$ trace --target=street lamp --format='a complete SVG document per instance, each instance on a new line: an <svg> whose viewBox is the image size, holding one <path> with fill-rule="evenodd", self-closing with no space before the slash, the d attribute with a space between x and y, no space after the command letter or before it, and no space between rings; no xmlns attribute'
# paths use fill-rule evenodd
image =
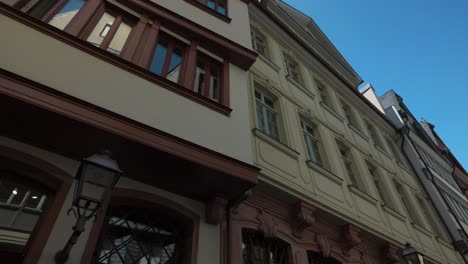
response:
<svg viewBox="0 0 468 264"><path fill-rule="evenodd" d="M403 249L402 253L403 257L407 260L409 264L424 264L424 255L417 251L410 243L406 243L404 248Z"/></svg>
<svg viewBox="0 0 468 264"><path fill-rule="evenodd" d="M72 204L73 208L69 210L74 212L77 218L72 234L64 248L55 255L55 263L65 263L72 248L80 235L84 230L86 221L95 216L98 210L115 185L122 173L116 161L111 158L111 151L105 150L82 160L75 178L76 182L74 196Z"/></svg>

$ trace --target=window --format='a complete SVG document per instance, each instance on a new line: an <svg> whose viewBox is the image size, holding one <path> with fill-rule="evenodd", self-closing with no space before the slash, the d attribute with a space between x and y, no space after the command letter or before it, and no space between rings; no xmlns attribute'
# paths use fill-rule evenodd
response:
<svg viewBox="0 0 468 264"><path fill-rule="evenodd" d="M168 79L174 82L178 82L183 58L183 51L187 47L173 38L162 33L159 34L158 41L152 59L149 70L154 73L160 76Z"/></svg>
<svg viewBox="0 0 468 264"><path fill-rule="evenodd" d="M427 199L423 199L423 198L419 196L415 196L418 202L418 204L422 211L424 215L424 216L428 221L434 232L438 237L442 238L446 238L446 237L439 224L432 210L427 201Z"/></svg>
<svg viewBox="0 0 468 264"><path fill-rule="evenodd" d="M438 162L425 151L420 147L416 146L422 158L427 165L430 169L435 172L448 183L453 186L457 188L458 186L454 179L452 175L443 168L442 168Z"/></svg>
<svg viewBox="0 0 468 264"><path fill-rule="evenodd" d="M346 145L340 142L337 142L340 154L340 156L344 166L346 174L350 180L350 184L361 190L363 189L361 183L357 181L355 165L354 165L352 156L351 151Z"/></svg>
<svg viewBox="0 0 468 264"><path fill-rule="evenodd" d="M257 118L257 125L259 129L271 137L279 141L280 141L279 129L278 124L278 114L276 110L275 103L273 99L265 94L259 89L266 89L256 82L254 83L255 89L255 95Z"/></svg>
<svg viewBox="0 0 468 264"><path fill-rule="evenodd" d="M366 162L366 166L367 164L368 171L373 181L376 188L378 194L382 202L387 206L393 209L394 209L394 207L391 199L387 189L379 171L378 168L371 163L367 161Z"/></svg>
<svg viewBox="0 0 468 264"><path fill-rule="evenodd" d="M342 264L339 261L331 257L325 257L320 253L311 251L307 251L307 255L308 261L309 264Z"/></svg>
<svg viewBox="0 0 468 264"><path fill-rule="evenodd" d="M453 216L460 220L468 224L468 209L458 201L457 200L446 193L444 192L443 194L447 201L449 205L452 209L453 210L455 215Z"/></svg>
<svg viewBox="0 0 468 264"><path fill-rule="evenodd" d="M269 57L268 49L267 40L266 36L264 34L260 33L260 31L253 26L251 26L251 31L252 45L253 49L259 53L260 54L266 57Z"/></svg>
<svg viewBox="0 0 468 264"><path fill-rule="evenodd" d="M398 194L402 202L411 221L415 223L420 226L422 226L420 218L418 217L414 207L412 205L406 192L401 184L395 180L394 179L394 184Z"/></svg>
<svg viewBox="0 0 468 264"><path fill-rule="evenodd" d="M220 59L215 59L201 53L198 48L203 48L198 41L193 41L190 50L185 42L190 42L193 35L186 31L186 27L181 23L167 23L158 20L156 15L148 11L140 14L141 9L127 12L113 5L107 1L97 1L102 4L91 4L85 0L23 0L19 1L6 1L23 12L84 40L91 44L148 70L147 72L139 71L140 75L152 73L173 82L178 83L186 88L225 106L229 107L229 62L222 60L232 54L222 53L218 50L213 51ZM221 12L225 12L226 0L206 0L201 2ZM185 91L181 93L178 86L164 85L162 86L193 99L193 94ZM188 41L181 41L165 32L165 28L178 33ZM211 108L226 114L231 110L211 104ZM156 83L161 84L159 78L152 78ZM207 101L198 101L206 105ZM191 58L190 62L185 58ZM131 70L137 70L136 66ZM121 63L117 66L123 67Z"/></svg>
<svg viewBox="0 0 468 264"><path fill-rule="evenodd" d="M393 141L391 140L387 137L385 137L386 142L389 147L392 154L396 161L403 165L407 165L406 164L403 160L402 155L401 157L401 152L397 149Z"/></svg>
<svg viewBox="0 0 468 264"><path fill-rule="evenodd" d="M297 61L296 61L290 56L286 54L284 54L285 63L288 76L300 84L303 84L302 80L302 76L301 74L299 65Z"/></svg>
<svg viewBox="0 0 468 264"><path fill-rule="evenodd" d="M135 24L135 19L122 11L115 9L107 9L102 15L94 27L89 35L86 39L87 41L96 46L106 50L117 55L121 53L128 38Z"/></svg>
<svg viewBox="0 0 468 264"><path fill-rule="evenodd" d="M41 215L46 210L48 198L48 192L43 187L26 180L23 176L4 171L0 171L0 248L4 249L8 249L13 252L22 252Z"/></svg>
<svg viewBox="0 0 468 264"><path fill-rule="evenodd" d="M328 89L326 88L324 84L317 80L315 80L317 87L322 103L331 109L333 109L332 105L331 100Z"/></svg>
<svg viewBox="0 0 468 264"><path fill-rule="evenodd" d="M359 129L358 123L355 115L353 111L350 106L343 101L341 101L343 111L348 121L349 125L353 126L355 128Z"/></svg>
<svg viewBox="0 0 468 264"><path fill-rule="evenodd" d="M185 263L183 260L188 252L183 252L190 247L190 237L192 233L193 224L190 220L178 215L175 211L153 205L146 208L139 208L132 205L125 205L113 206L111 205L108 210L99 244L94 255L95 259L92 263Z"/></svg>
<svg viewBox="0 0 468 264"><path fill-rule="evenodd" d="M289 245L285 242L279 239L275 238L265 238L263 234L259 231L252 230L248 229L242 229L242 248L243 264L285 264L289 263Z"/></svg>
<svg viewBox="0 0 468 264"><path fill-rule="evenodd" d="M227 0L195 0L199 2L222 15L226 16L227 14Z"/></svg>
<svg viewBox="0 0 468 264"><path fill-rule="evenodd" d="M220 62L209 57L205 55L199 53L197 56L197 60L196 75L194 91L198 93L215 101L220 101L221 95L222 85L221 87L222 66Z"/></svg>
<svg viewBox="0 0 468 264"><path fill-rule="evenodd" d="M383 150L384 150L383 144L374 126L368 121L366 121L366 125L370 136L375 145L379 147Z"/></svg>
<svg viewBox="0 0 468 264"><path fill-rule="evenodd" d="M319 147L320 143L317 136L318 132L317 131L317 127L313 125L311 125L304 121L300 122L302 128L305 142L308 155L310 160L319 165L323 167L322 159L320 153Z"/></svg>

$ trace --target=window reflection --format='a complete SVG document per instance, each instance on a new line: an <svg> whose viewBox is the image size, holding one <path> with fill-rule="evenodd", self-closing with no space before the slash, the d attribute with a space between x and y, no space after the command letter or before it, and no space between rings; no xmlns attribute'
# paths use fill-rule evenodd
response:
<svg viewBox="0 0 468 264"><path fill-rule="evenodd" d="M220 62L203 55L199 54L197 58L197 63L195 84L194 91L198 93L208 97L213 100L219 101L220 95L220 85L221 67Z"/></svg>
<svg viewBox="0 0 468 264"><path fill-rule="evenodd" d="M164 77L174 82L178 82L182 63L184 46L176 40L166 35L162 34L159 38L158 42L155 49L149 70L154 73L162 77Z"/></svg>
<svg viewBox="0 0 468 264"><path fill-rule="evenodd" d="M78 12L84 4L86 0L69 0L55 15L49 22L49 24L58 28L62 30L66 27L71 20Z"/></svg>

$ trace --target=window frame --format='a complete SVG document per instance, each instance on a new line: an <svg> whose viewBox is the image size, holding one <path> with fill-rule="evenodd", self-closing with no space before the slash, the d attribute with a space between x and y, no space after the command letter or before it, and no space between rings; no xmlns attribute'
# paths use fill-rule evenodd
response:
<svg viewBox="0 0 468 264"><path fill-rule="evenodd" d="M254 81L254 95L255 109L256 127L261 131L273 139L279 142L283 143L282 138L281 126L280 119L280 111L276 109L278 108L277 98L273 96L266 92L265 93L266 88L262 84L257 81ZM268 125L268 117L267 110L274 115L276 121L271 123L276 125L276 130L277 136L273 135L274 132L269 130ZM264 125L264 129L260 128L259 121L258 105L262 106L262 112L261 114L265 123ZM265 98L272 102L274 108L270 107L265 101ZM260 94L260 99L256 97L256 93Z"/></svg>
<svg viewBox="0 0 468 264"><path fill-rule="evenodd" d="M335 110L333 102L331 96L329 92L329 88L321 81L316 78L314 78L314 81L316 85L318 93L324 105L332 110Z"/></svg>
<svg viewBox="0 0 468 264"><path fill-rule="evenodd" d="M117 187L111 193L110 197L104 203L101 210L97 214L96 219L91 229L89 237L82 256L81 263L91 263L94 257L94 253L99 245L101 236L104 231L106 226L107 212L111 204L116 205L128 205L137 204L151 206L152 204L161 208L166 208L175 212L186 219L192 222L191 233L185 240L187 246L184 249L185 254L183 254L182 264L194 264L197 262L198 252L199 229L200 223L200 217L184 206L174 201L158 195L134 189L130 189Z"/></svg>
<svg viewBox="0 0 468 264"><path fill-rule="evenodd" d="M381 138L375 127L369 120L365 120L366 128L370 137L372 140L375 146L383 150L384 151L386 151L385 147Z"/></svg>
<svg viewBox="0 0 468 264"><path fill-rule="evenodd" d="M415 207L412 203L410 195L410 191L409 193L404 186L405 185L396 179L393 179L393 184L401 202L402 203L408 217L411 222L417 225L422 227L424 226L422 220L417 212Z"/></svg>
<svg viewBox="0 0 468 264"><path fill-rule="evenodd" d="M304 84L303 75L301 69L300 63L291 55L283 51L283 55L286 73L287 74L286 76L290 78L294 81L303 86ZM291 73L291 67L292 65L296 76L298 77L296 78L295 79Z"/></svg>
<svg viewBox="0 0 468 264"><path fill-rule="evenodd" d="M351 147L339 140L336 140L337 145L340 159L345 173L346 173L346 177L349 181L349 185L355 187L359 190L365 192L365 188L364 184L360 178L359 178L355 159L354 155L353 155Z"/></svg>
<svg viewBox="0 0 468 264"><path fill-rule="evenodd" d="M304 142L309 160L313 162L319 166L326 169L324 158L324 152L322 147L322 143L320 140L320 135L316 135L320 133L318 130L318 126L312 123L307 121L303 118L300 118L300 124L302 131ZM313 143L309 143L307 139L309 139L309 141L315 141L313 142L317 145L316 148L316 152L318 152L313 155L311 155L311 153L314 148L314 147L310 145ZM314 133L310 133L307 128L309 128ZM315 158L319 160L315 160L312 156L318 156Z"/></svg>
<svg viewBox="0 0 468 264"><path fill-rule="evenodd" d="M364 161L366 162L367 171L376 189L378 197L379 197L383 205L388 207L392 209L395 209L395 205L386 183L385 182L382 175L382 170L376 165L368 160ZM372 173L372 171L376 171L376 174Z"/></svg>
<svg viewBox="0 0 468 264"><path fill-rule="evenodd" d="M189 3L202 10L209 13L214 16L222 20L227 23L230 23L232 19L229 16L229 0L225 0L225 14L223 14L214 9L210 8L207 3L208 3L208 0L184 0L184 1ZM222 1L220 0L212 0L215 1L215 6L218 6L218 1Z"/></svg>
<svg viewBox="0 0 468 264"><path fill-rule="evenodd" d="M252 25L251 26L251 30L252 48L258 53L266 58L270 59L270 54L269 47L268 38L265 34L261 33L259 29L256 26ZM263 39L263 45L264 53L262 53L257 49L258 45L258 40L257 36L258 37L261 39Z"/></svg>
<svg viewBox="0 0 468 264"><path fill-rule="evenodd" d="M343 112L346 119L348 121L348 125L353 127L360 131L361 131L361 127L360 127L355 111L354 113L354 109L342 99L340 99L340 104L341 102Z"/></svg>
<svg viewBox="0 0 468 264"><path fill-rule="evenodd" d="M224 86L225 84L224 77L225 79L223 63L208 55L199 50L198 50L196 55L195 72L195 79L193 87L192 86L193 91L211 100L218 102L223 102L224 95L225 91ZM211 81L211 69L213 64L218 65L219 71L217 94L215 98L210 97L211 87L210 83ZM198 66L198 62L199 58L205 62L205 70L204 74L205 74L203 85L200 91L196 92L195 89L197 85L197 78L198 70L197 72ZM213 96L215 92L213 88Z"/></svg>

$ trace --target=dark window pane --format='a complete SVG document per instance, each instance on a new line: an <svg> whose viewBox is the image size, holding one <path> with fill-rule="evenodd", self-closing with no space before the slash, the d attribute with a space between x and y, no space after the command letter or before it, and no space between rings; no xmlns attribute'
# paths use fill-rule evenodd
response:
<svg viewBox="0 0 468 264"><path fill-rule="evenodd" d="M207 5L209 8L214 9L215 9L215 0L208 0Z"/></svg>
<svg viewBox="0 0 468 264"><path fill-rule="evenodd" d="M41 1L31 12L30 10L30 15L38 19L42 19L47 12L59 1L57 0L51 0L47 1Z"/></svg>
<svg viewBox="0 0 468 264"><path fill-rule="evenodd" d="M156 50L153 56L152 62L150 67L150 71L159 75L162 75L162 72L164 64L167 54L168 45L168 41L165 39L160 39L157 45Z"/></svg>

